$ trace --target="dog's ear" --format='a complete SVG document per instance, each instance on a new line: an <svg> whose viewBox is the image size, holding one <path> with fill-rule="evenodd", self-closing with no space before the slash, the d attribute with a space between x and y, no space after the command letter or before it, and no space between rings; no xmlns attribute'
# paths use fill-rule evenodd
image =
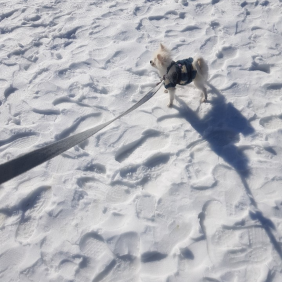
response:
<svg viewBox="0 0 282 282"><path fill-rule="evenodd" d="M161 62L163 62L164 58L159 54L157 55L157 59Z"/></svg>
<svg viewBox="0 0 282 282"><path fill-rule="evenodd" d="M161 43L160 42L160 47L163 51L164 50L166 49L164 45Z"/></svg>

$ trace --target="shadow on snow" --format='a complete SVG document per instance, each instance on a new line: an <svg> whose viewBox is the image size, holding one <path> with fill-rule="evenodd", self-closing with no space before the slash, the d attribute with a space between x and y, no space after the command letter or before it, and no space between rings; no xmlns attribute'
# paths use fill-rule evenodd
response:
<svg viewBox="0 0 282 282"><path fill-rule="evenodd" d="M213 85L209 84L212 91L216 96L211 102L212 106L211 110L207 113L205 117L201 119L198 117L197 113L190 109L182 99L176 98L182 107L174 106L179 112L178 116L188 121L191 125L202 137L206 141L207 141L211 149L227 163L231 166L242 176L247 177L249 176L248 160L243 151L235 145L239 140L239 132L245 136L252 134L254 130L247 119L230 103L226 103L224 96ZM171 116L167 116L162 119L168 119Z"/></svg>
<svg viewBox="0 0 282 282"><path fill-rule="evenodd" d="M228 164L233 167L240 177L251 204L249 214L252 219L259 222L264 229L269 238L269 239L282 260L282 250L281 246L275 237L273 233L276 229L272 221L264 216L262 212L260 211L249 186L246 180L250 174L250 169L248 166L249 160L244 154L243 150L236 146L236 142L238 142L240 133L246 136L254 133L254 129L246 118L230 103L226 103L224 96L212 84L208 84L212 93L216 95L211 102L212 106L211 110L201 119L198 117L197 112L192 111L182 99L176 98L182 107L174 106L179 112L178 116L188 121L191 125L202 137L209 144L210 148ZM164 119L171 118L167 116L162 118Z"/></svg>

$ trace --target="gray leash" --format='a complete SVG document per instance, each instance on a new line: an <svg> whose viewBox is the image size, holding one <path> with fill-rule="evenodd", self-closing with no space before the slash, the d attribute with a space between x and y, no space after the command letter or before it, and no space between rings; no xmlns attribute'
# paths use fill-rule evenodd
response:
<svg viewBox="0 0 282 282"><path fill-rule="evenodd" d="M1 184L47 161L55 157L71 148L76 145L80 143L112 123L118 119L128 114L134 110L139 107L150 99L155 95L162 85L160 82L155 87L148 92L145 96L129 109L117 117L107 122L69 137L63 139L41 148L35 150L17 158L0 165L0 184Z"/></svg>

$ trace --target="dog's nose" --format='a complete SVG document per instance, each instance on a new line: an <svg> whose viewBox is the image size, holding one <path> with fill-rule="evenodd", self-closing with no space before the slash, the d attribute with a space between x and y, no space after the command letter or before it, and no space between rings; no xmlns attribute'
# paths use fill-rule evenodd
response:
<svg viewBox="0 0 282 282"><path fill-rule="evenodd" d="M150 65L152 62L152 60L150 60Z"/></svg>

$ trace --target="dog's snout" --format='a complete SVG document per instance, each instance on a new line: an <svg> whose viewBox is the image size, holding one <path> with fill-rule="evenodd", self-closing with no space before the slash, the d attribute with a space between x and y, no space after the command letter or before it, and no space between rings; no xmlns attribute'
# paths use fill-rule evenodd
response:
<svg viewBox="0 0 282 282"><path fill-rule="evenodd" d="M150 60L150 65L152 62L152 60Z"/></svg>

